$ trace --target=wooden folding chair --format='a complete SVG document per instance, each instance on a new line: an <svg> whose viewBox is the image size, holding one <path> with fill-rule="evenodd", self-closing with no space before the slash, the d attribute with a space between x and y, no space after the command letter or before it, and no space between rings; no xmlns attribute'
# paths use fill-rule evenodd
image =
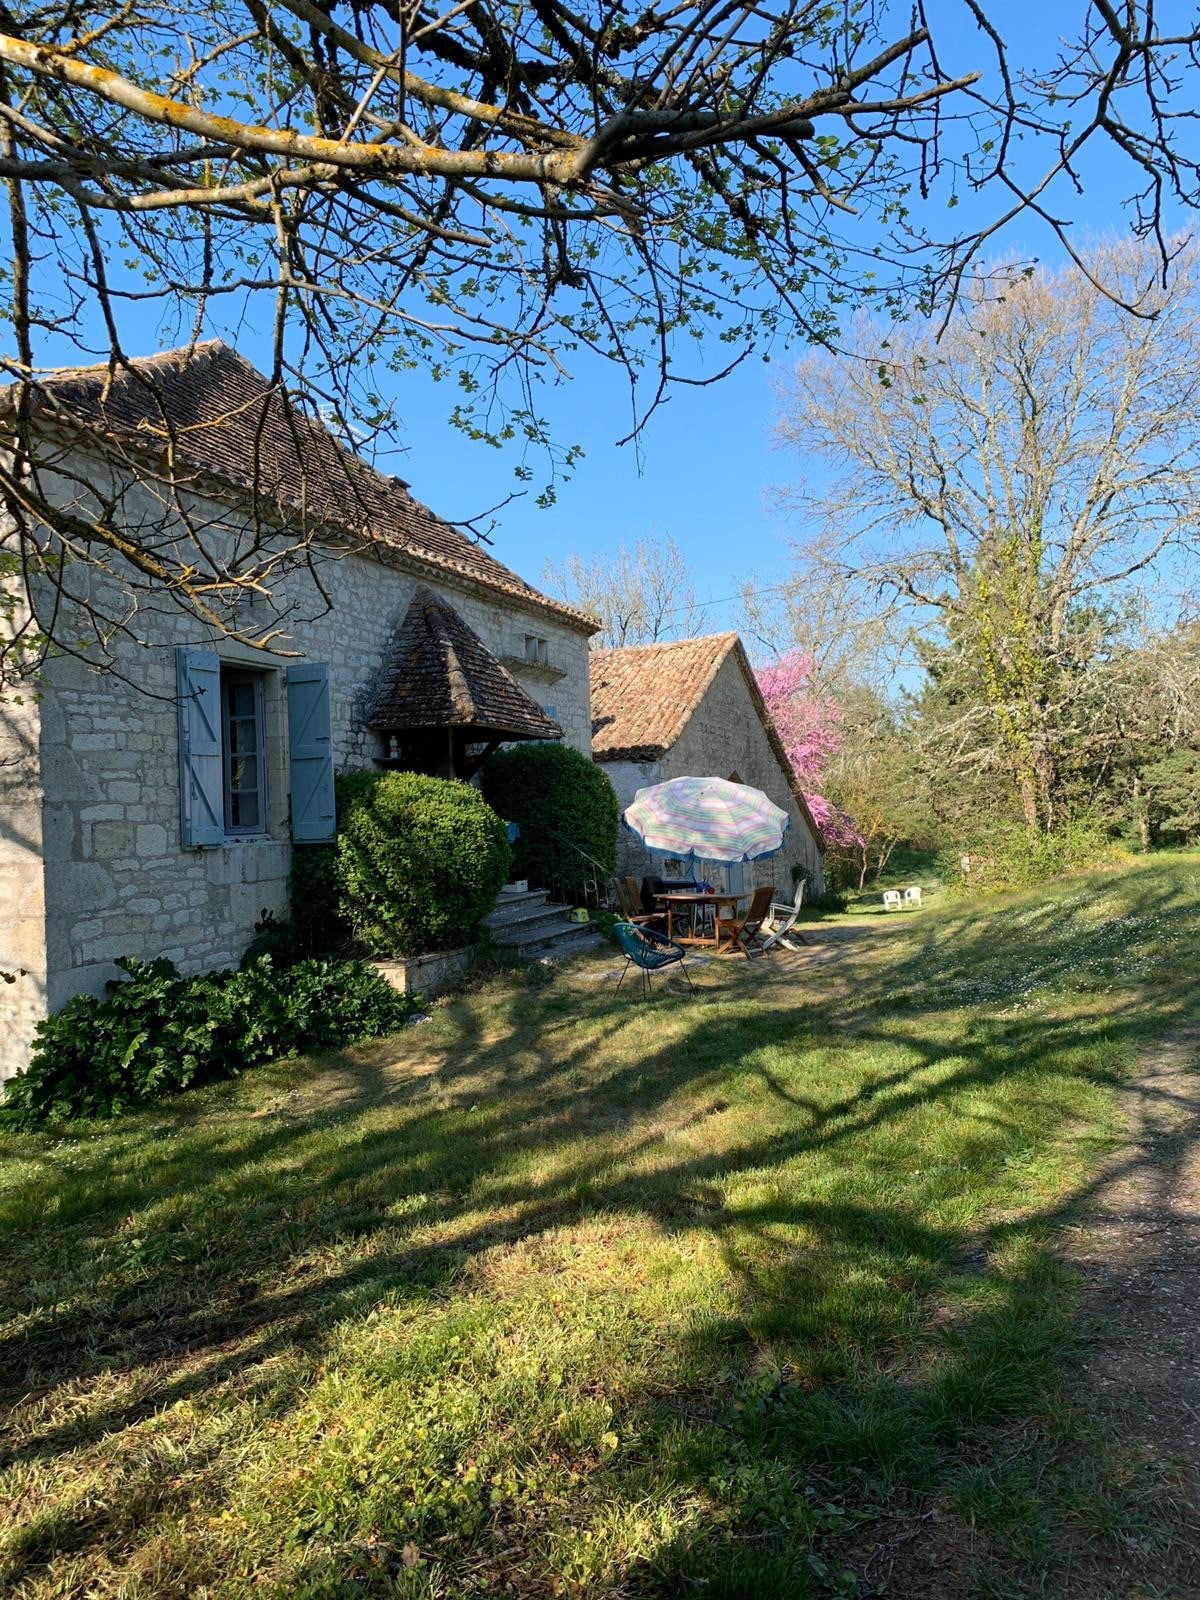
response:
<svg viewBox="0 0 1200 1600"><path fill-rule="evenodd" d="M729 937L732 949L740 949L749 959L753 953L763 953L762 931L763 925L769 914L775 891L773 884L755 888L745 917L721 919L719 925L721 937Z"/></svg>
<svg viewBox="0 0 1200 1600"><path fill-rule="evenodd" d="M640 905L640 898L631 890L632 878L615 877L613 881L615 895L622 920L637 926L665 927L666 921L665 914L648 915L643 912Z"/></svg>

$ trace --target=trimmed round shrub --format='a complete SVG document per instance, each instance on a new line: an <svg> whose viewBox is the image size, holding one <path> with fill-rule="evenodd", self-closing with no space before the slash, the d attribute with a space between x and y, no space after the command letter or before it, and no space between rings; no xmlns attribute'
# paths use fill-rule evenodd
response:
<svg viewBox="0 0 1200 1600"><path fill-rule="evenodd" d="M466 783L407 772L341 774L337 781L338 827L336 873L341 915L361 945L377 955L415 955L462 945L475 938L508 875L511 857L504 824L479 793Z"/></svg>
<svg viewBox="0 0 1200 1600"><path fill-rule="evenodd" d="M597 876L595 862L606 876L615 870L619 805L611 782L600 767L572 747L558 743L528 743L497 751L483 769L482 788L489 803L505 821L517 823L520 831L514 847L516 876L579 898L588 879Z"/></svg>

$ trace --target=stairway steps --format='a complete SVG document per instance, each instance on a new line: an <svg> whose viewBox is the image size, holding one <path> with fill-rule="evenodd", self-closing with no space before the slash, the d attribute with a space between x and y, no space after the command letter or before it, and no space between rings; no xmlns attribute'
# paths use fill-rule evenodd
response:
<svg viewBox="0 0 1200 1600"><path fill-rule="evenodd" d="M516 948L523 957L538 958L550 955L556 956L574 952L581 947L588 947L600 938L597 929L589 923L576 923L563 919L542 925L518 943L511 940L512 946Z"/></svg>
<svg viewBox="0 0 1200 1600"><path fill-rule="evenodd" d="M571 908L565 906L544 901L538 904L527 906L499 915L494 912L485 920L486 926L491 930L493 937L502 942L508 937L544 921L562 919Z"/></svg>
<svg viewBox="0 0 1200 1600"><path fill-rule="evenodd" d="M546 889L501 893L494 910L484 921L494 941L531 960L553 960L590 948L599 943L601 937L594 924L570 921L571 906L552 901Z"/></svg>
<svg viewBox="0 0 1200 1600"><path fill-rule="evenodd" d="M536 942L565 926L578 927L588 925L569 922L566 913L569 908L558 906L548 906L537 916L530 916L515 923L503 923L489 927L494 942L511 946L521 946Z"/></svg>

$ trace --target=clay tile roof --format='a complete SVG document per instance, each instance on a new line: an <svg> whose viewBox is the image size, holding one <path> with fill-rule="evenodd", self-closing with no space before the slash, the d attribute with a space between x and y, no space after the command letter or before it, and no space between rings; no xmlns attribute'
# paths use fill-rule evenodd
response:
<svg viewBox="0 0 1200 1600"><path fill-rule="evenodd" d="M594 760L657 760L673 745L704 696L723 661L739 641L736 633L731 632L694 639L593 652L590 661Z"/></svg>
<svg viewBox="0 0 1200 1600"><path fill-rule="evenodd" d="M658 760L672 747L708 691L723 662L733 653L776 760L819 849L824 851L824 839L788 759L780 737L764 701L753 668L736 631L692 639L593 652L590 658L594 761L624 760L646 762Z"/></svg>
<svg viewBox="0 0 1200 1600"><path fill-rule="evenodd" d="M107 366L61 370L40 381L34 398L38 416L93 437L100 445L115 443L163 462L170 447L175 465L234 487L242 496L300 512L308 529L320 528L370 542L382 556L390 548L428 566L459 575L539 609L552 611L571 625L595 633L596 623L575 609L540 593L453 525L443 521L413 497L402 479L385 475L345 449L323 424L289 402L287 395L220 339L134 361L112 374ZM0 390L0 413L12 409L14 389Z"/></svg>
<svg viewBox="0 0 1200 1600"><path fill-rule="evenodd" d="M378 689L366 713L367 726L384 731L446 727L465 727L508 738L561 739L561 727L545 714L483 642L444 599L424 586L418 589L406 613Z"/></svg>

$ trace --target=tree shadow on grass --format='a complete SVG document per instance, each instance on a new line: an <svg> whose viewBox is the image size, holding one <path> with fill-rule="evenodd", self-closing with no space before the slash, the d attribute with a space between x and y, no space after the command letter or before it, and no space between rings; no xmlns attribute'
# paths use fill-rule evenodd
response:
<svg viewBox="0 0 1200 1600"><path fill-rule="evenodd" d="M797 1594L823 1582L816 1547L888 1494L952 1496L1003 1431L1036 1415L1077 1338L1043 1243L1079 1193L986 1230L983 1285L969 1226L953 1220L954 1162L924 1189L922 1212L792 1183L778 1196L749 1200L735 1191L746 1175L802 1171L806 1158L831 1156L1008 1083L1038 1083L1051 1130L1067 1116L1070 1082L1110 1083L1115 1050L1188 1014L1182 989L1073 998L1070 1014L982 1014L950 1040L934 1023L994 969L997 931L967 917L950 931L916 930L874 966L873 990L823 1002L708 972L702 1002L668 999L651 1008L563 981L546 990L451 1006L431 1029L327 1059L328 1100L288 1100L296 1069L273 1069L257 1080L280 1104L259 1126L240 1110L250 1085L153 1111L99 1134L68 1134L56 1142L64 1164L57 1206L46 1204L47 1169L13 1190L9 1301L18 1315L0 1341L4 1389L13 1401L124 1374L134 1392L40 1422L35 1398L4 1459L16 1465L63 1459L177 1404L230 1385L273 1416L302 1405L313 1372L341 1332L383 1301L415 1307L454 1295L465 1270L494 1247L537 1241L595 1218L634 1217L665 1237L708 1239L718 1247L737 1308L673 1333L642 1393L625 1399L621 1425L701 1509L695 1527L629 1562L620 1583L674 1594L704 1578L706 1595ZM128 1525L128 1504L109 1519L53 1513L9 1550L12 1575L113 1542ZM1061 973L1063 946L1080 943L1079 907L1055 906L992 985L1000 1004ZM799 1089L777 1065L844 1045L878 1049L884 1064L840 1097ZM1010 1160L1023 1128L982 1106L965 1119L955 1157L982 1170ZM392 1593L409 1579L375 1547L369 1561L347 1558L329 1581L357 1585L345 1593ZM703 1137L707 1126L747 1099L773 1103L777 1118L748 1138ZM1166 890L1138 913L1164 930L1195 926L1186 898ZM592 1463L614 1499L640 1492L619 1463ZM1044 1428L1008 1475L1047 1470ZM531 1536L524 1593L553 1592ZM1052 1570L1051 1529L1029 1549L1029 1571ZM326 1594L327 1553L293 1567ZM1105 964L1119 940L1099 934L1091 960ZM130 1263L130 1215L147 1256ZM30 1273L40 1250L57 1259Z"/></svg>

